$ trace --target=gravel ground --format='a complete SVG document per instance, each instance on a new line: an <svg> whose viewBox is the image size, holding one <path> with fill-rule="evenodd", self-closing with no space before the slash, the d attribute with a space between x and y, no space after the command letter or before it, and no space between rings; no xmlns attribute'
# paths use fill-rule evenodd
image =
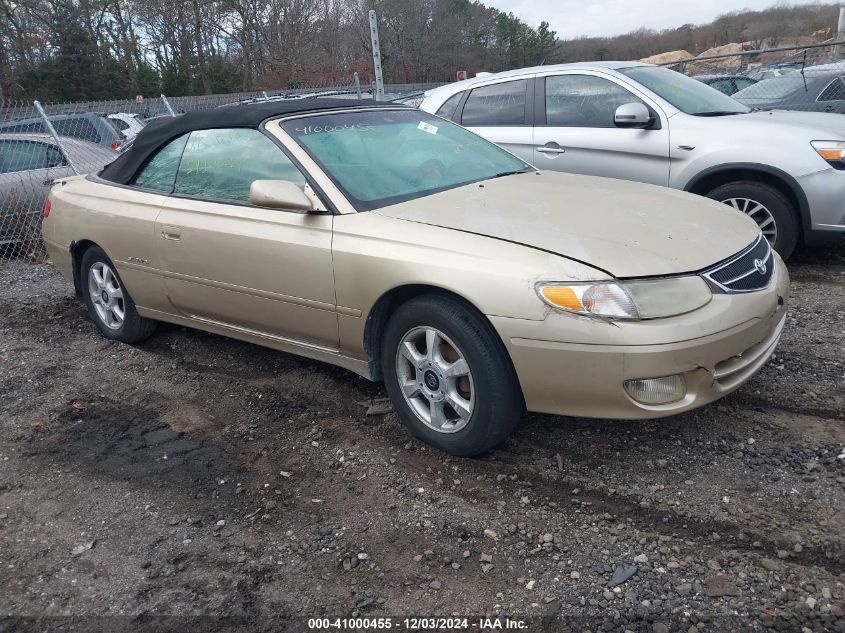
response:
<svg viewBox="0 0 845 633"><path fill-rule="evenodd" d="M0 616L0 630L92 630L94 622L131 623L132 631L157 616L191 616L178 626L266 629L314 616L494 615L525 618L532 630L695 632L722 630L845 631L845 247L800 253L791 264L793 299L782 343L772 362L736 394L701 410L655 422L617 422L530 415L507 444L481 459L453 459L408 438L393 414L367 416L366 405L384 389L337 368L197 331L164 325L152 339L134 348L101 339L69 285L48 265L0 262Z"/></svg>

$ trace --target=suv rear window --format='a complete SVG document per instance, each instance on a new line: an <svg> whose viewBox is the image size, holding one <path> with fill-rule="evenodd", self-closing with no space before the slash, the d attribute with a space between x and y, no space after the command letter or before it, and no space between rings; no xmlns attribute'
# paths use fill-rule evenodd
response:
<svg viewBox="0 0 845 633"><path fill-rule="evenodd" d="M525 108L527 79L505 82L477 88L472 90L467 101L464 106L461 123L465 126L500 126L525 125Z"/></svg>
<svg viewBox="0 0 845 633"><path fill-rule="evenodd" d="M444 102L436 112L437 115L451 120L454 116L458 106L465 92L464 90L450 97Z"/></svg>

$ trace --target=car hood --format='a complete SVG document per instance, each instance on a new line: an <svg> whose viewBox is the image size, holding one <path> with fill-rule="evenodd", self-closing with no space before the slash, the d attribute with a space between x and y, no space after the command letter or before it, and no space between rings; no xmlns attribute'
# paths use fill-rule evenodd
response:
<svg viewBox="0 0 845 633"><path fill-rule="evenodd" d="M773 133L772 126L789 126L794 133L802 129L806 131L808 140L845 140L845 118L840 114L835 113L776 110L758 111L740 115L717 117L708 120L721 124L736 125L743 128L745 134L757 129L762 133L768 135ZM784 101L744 100L747 104L760 107L777 107Z"/></svg>
<svg viewBox="0 0 845 633"><path fill-rule="evenodd" d="M533 172L493 179L379 209L373 212L394 218L457 230L526 245L582 262L618 277L641 277L683 273L701 270L738 252L750 244L759 232L754 222L728 206L697 196L661 187L611 179L550 172Z"/></svg>

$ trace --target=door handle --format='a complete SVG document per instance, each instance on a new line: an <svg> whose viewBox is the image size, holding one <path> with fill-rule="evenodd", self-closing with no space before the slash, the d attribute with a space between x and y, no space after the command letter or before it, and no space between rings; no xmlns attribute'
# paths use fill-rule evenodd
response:
<svg viewBox="0 0 845 633"><path fill-rule="evenodd" d="M545 154L553 155L565 153L566 150L555 143L547 143L546 145L540 146L536 148L536 151Z"/></svg>
<svg viewBox="0 0 845 633"><path fill-rule="evenodd" d="M179 232L172 228L166 228L162 230L161 235L162 239L174 241L181 241L181 236Z"/></svg>

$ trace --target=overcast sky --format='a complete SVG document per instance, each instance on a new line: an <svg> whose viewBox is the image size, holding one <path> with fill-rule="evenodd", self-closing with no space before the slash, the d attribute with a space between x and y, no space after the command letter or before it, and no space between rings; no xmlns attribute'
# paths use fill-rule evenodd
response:
<svg viewBox="0 0 845 633"><path fill-rule="evenodd" d="M698 0L495 0L484 0L486 4L517 15L534 28L542 21L546 20L561 39L570 39L581 35L594 36L610 36L629 32L643 27L659 30L680 26L687 23L700 24L709 22L721 14L745 8L757 10L774 5L776 0L710 0L706 2ZM815 0L790 0L793 5L812 4Z"/></svg>

